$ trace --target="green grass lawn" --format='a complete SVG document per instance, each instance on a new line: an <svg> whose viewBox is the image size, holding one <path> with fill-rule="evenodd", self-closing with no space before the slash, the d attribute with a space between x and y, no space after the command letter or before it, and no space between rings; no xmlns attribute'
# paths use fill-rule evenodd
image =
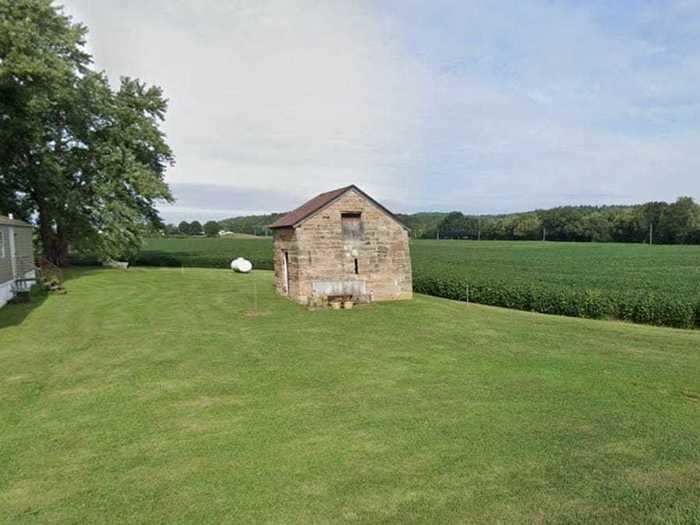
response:
<svg viewBox="0 0 700 525"><path fill-rule="evenodd" d="M681 327L700 327L700 246L650 246L639 244L535 242L521 241L442 241L420 240L411 242L414 289L427 294L465 301L468 287L470 302L520 309L581 317L622 319L641 323ZM256 269L273 269L271 239L159 238L147 240L140 255L133 261L138 265L228 268L232 259L242 256L251 260Z"/></svg>
<svg viewBox="0 0 700 525"><path fill-rule="evenodd" d="M150 522L165 523L481 522L486 523L700 523L700 332L541 315L460 303L419 295L410 302L379 304L347 311L309 311L275 295L269 271L245 275L209 269L137 269L72 271L65 296L52 296L29 305L9 305L0 312L0 523Z"/></svg>

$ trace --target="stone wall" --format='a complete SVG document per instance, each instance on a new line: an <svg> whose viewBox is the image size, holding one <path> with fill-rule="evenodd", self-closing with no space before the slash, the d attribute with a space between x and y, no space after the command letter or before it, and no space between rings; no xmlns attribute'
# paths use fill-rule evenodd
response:
<svg viewBox="0 0 700 525"><path fill-rule="evenodd" d="M314 294L314 282L317 291L325 286L335 289L340 286L350 290L365 289L367 295L361 299L381 301L387 300L408 299L412 297L411 265L407 230L383 210L352 188L337 200L308 218L296 229L286 228L275 231L274 253L276 286L279 292L284 294L283 250L287 250L289 255L290 285L290 297L300 303L307 303ZM341 217L343 213L361 213L362 234L360 239L344 239ZM357 260L357 274L355 270L355 260Z"/></svg>
<svg viewBox="0 0 700 525"><path fill-rule="evenodd" d="M274 271L275 275L275 287L280 294L295 297L299 295L299 262L298 258L299 250L295 228L282 228L274 231L273 246ZM288 259L287 270L288 274L289 290L285 281L284 266L285 252L287 253Z"/></svg>

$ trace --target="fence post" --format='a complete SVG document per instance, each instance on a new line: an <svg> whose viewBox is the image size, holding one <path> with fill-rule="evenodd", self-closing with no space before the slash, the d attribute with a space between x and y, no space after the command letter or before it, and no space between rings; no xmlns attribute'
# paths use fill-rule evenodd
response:
<svg viewBox="0 0 700 525"><path fill-rule="evenodd" d="M258 308L258 304L257 289L257 285L256 281L253 281L254 293L254 310L257 314Z"/></svg>

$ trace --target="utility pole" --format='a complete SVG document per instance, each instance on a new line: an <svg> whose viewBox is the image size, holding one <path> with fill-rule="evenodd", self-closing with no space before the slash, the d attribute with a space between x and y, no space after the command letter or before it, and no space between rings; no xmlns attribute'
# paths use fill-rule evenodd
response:
<svg viewBox="0 0 700 525"><path fill-rule="evenodd" d="M480 230L481 223L480 214L478 217L478 227L477 240L480 241L481 237L481 228Z"/></svg>
<svg viewBox="0 0 700 525"><path fill-rule="evenodd" d="M545 241L546 241L546 227L543 226L543 236L542 240Z"/></svg>
<svg viewBox="0 0 700 525"><path fill-rule="evenodd" d="M649 242L649 246L653 245L653 223L650 223Z"/></svg>

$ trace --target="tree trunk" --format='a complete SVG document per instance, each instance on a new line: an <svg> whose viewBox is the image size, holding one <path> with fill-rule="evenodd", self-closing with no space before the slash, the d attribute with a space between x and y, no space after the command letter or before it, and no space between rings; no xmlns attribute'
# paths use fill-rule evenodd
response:
<svg viewBox="0 0 700 525"><path fill-rule="evenodd" d="M53 240L47 252L47 259L58 267L65 267L68 263L68 245L66 241L57 235Z"/></svg>
<svg viewBox="0 0 700 525"><path fill-rule="evenodd" d="M66 267L68 260L68 243L60 228L54 229L52 220L45 206L39 204L39 233L44 252L44 256L53 264L60 267Z"/></svg>

